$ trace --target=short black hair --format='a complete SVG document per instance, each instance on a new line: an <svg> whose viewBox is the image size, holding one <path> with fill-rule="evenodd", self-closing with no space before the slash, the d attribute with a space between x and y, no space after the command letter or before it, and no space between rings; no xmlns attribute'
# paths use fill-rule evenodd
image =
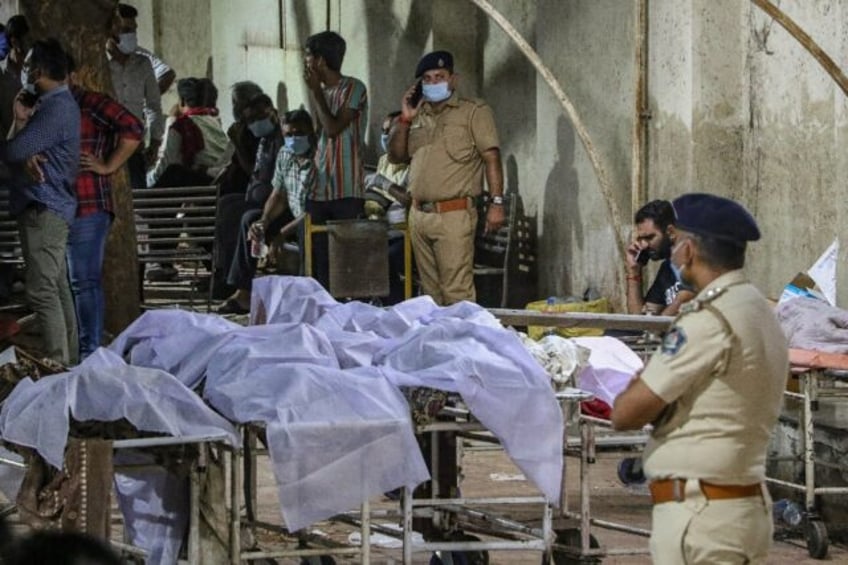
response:
<svg viewBox="0 0 848 565"><path fill-rule="evenodd" d="M262 88L254 82L250 81L241 81L233 84L231 88L232 92L234 120L241 121L241 114L244 110L249 102L257 95L263 94Z"/></svg>
<svg viewBox="0 0 848 565"><path fill-rule="evenodd" d="M22 40L30 33L30 27L25 16L21 15L12 16L7 22L6 29L7 37Z"/></svg>
<svg viewBox="0 0 848 565"><path fill-rule="evenodd" d="M205 77L198 79L200 91L201 105L208 108L217 108L218 90L214 83L211 79Z"/></svg>
<svg viewBox="0 0 848 565"><path fill-rule="evenodd" d="M346 42L338 33L331 31L325 31L313 35L307 38L305 44L305 49L314 56L318 56L323 58L330 69L336 71L340 71L346 50Z"/></svg>
<svg viewBox="0 0 848 565"><path fill-rule="evenodd" d="M31 533L12 545L8 557L3 559L3 564L14 565L22 565L34 563L49 563L59 565L120 565L121 561L117 554L105 543L89 535L76 532L52 531L43 530Z"/></svg>
<svg viewBox="0 0 848 565"><path fill-rule="evenodd" d="M310 113L306 110L302 108L297 109L286 112L284 116L284 122L293 125L305 125L310 132L315 128Z"/></svg>
<svg viewBox="0 0 848 565"><path fill-rule="evenodd" d="M202 97L201 86L198 79L193 77L188 77L177 80L177 92L179 97L183 104L189 107L198 107L202 105Z"/></svg>
<svg viewBox="0 0 848 565"><path fill-rule="evenodd" d="M50 79L58 81L65 80L68 75L69 60L67 54L57 39L53 38L36 41L33 45L30 58L29 63L31 69L38 69Z"/></svg>
<svg viewBox="0 0 848 565"><path fill-rule="evenodd" d="M703 262L712 267L723 270L734 270L743 268L745 262L746 242L742 241L735 241L698 234L694 234L691 232L685 232L696 244L700 258Z"/></svg>
<svg viewBox="0 0 848 565"><path fill-rule="evenodd" d="M273 102L269 96L263 92L252 97L245 105L245 110L249 109L257 111L269 108L274 108Z"/></svg>
<svg viewBox="0 0 848 565"><path fill-rule="evenodd" d="M137 18L138 12L136 8L128 4L122 3L118 3L118 13L121 18Z"/></svg>
<svg viewBox="0 0 848 565"><path fill-rule="evenodd" d="M650 219L661 231L665 231L670 225L674 225L675 221L675 215L673 207L669 201L665 200L653 200L645 205L637 211L634 218L634 223L639 224Z"/></svg>

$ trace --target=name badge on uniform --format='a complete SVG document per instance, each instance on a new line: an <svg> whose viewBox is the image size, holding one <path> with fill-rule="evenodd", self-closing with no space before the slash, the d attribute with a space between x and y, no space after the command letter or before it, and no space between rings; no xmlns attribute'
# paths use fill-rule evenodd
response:
<svg viewBox="0 0 848 565"><path fill-rule="evenodd" d="M679 327L674 327L666 334L663 340L661 350L663 354L674 355L685 345L687 338L684 330Z"/></svg>

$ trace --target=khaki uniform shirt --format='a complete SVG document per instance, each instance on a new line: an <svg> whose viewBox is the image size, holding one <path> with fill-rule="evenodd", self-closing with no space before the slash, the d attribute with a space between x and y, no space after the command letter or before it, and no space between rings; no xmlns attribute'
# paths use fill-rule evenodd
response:
<svg viewBox="0 0 848 565"><path fill-rule="evenodd" d="M409 190L413 198L423 202L440 201L481 194L484 168L482 153L487 150L500 147L491 107L482 101L461 98L454 92L436 114L429 103L424 103L409 128L408 151L411 158L409 178Z"/></svg>
<svg viewBox="0 0 848 565"><path fill-rule="evenodd" d="M656 423L643 457L645 475L651 479L672 478L701 479L718 484L752 484L764 480L767 443L779 414L788 373L788 352L786 339L768 302L740 271L732 271L717 278L684 307L663 342L662 348L651 359L640 378L656 394L669 404Z"/></svg>

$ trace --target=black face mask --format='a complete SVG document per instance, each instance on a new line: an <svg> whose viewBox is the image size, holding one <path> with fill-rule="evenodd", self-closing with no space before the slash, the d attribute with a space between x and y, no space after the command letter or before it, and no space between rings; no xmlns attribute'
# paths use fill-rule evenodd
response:
<svg viewBox="0 0 848 565"><path fill-rule="evenodd" d="M650 254L650 258L653 260L664 260L670 258L672 245L669 237L667 233L664 233L658 250L651 249Z"/></svg>

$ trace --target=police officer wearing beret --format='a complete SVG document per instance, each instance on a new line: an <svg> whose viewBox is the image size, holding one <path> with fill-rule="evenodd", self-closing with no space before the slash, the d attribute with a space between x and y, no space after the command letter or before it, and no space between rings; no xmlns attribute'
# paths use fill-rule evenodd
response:
<svg viewBox="0 0 848 565"><path fill-rule="evenodd" d="M654 563L765 563L772 539L771 502L764 483L767 442L779 415L788 369L787 342L768 302L743 274L746 244L761 237L753 217L737 202L709 194L687 194L673 201L677 219L672 229L671 260L680 268L682 280L698 292L694 300L684 305L659 350L615 402L611 418L616 429L638 429L652 422L651 437L643 455L644 471L649 480L653 503L651 550Z"/></svg>
<svg viewBox="0 0 848 565"><path fill-rule="evenodd" d="M504 223L503 192L503 176L498 137L491 107L481 100L459 97L456 92L457 76L453 71L453 56L448 51L436 51L423 56L416 69L416 83L405 92L402 99L402 112L392 128L389 143L389 160L394 163L410 163L408 188L413 200L409 218L411 239L423 291L443 306L463 300L475 301L476 296L473 278L474 238L477 221L476 198L482 194L484 173L489 193L485 232L495 231Z"/></svg>

